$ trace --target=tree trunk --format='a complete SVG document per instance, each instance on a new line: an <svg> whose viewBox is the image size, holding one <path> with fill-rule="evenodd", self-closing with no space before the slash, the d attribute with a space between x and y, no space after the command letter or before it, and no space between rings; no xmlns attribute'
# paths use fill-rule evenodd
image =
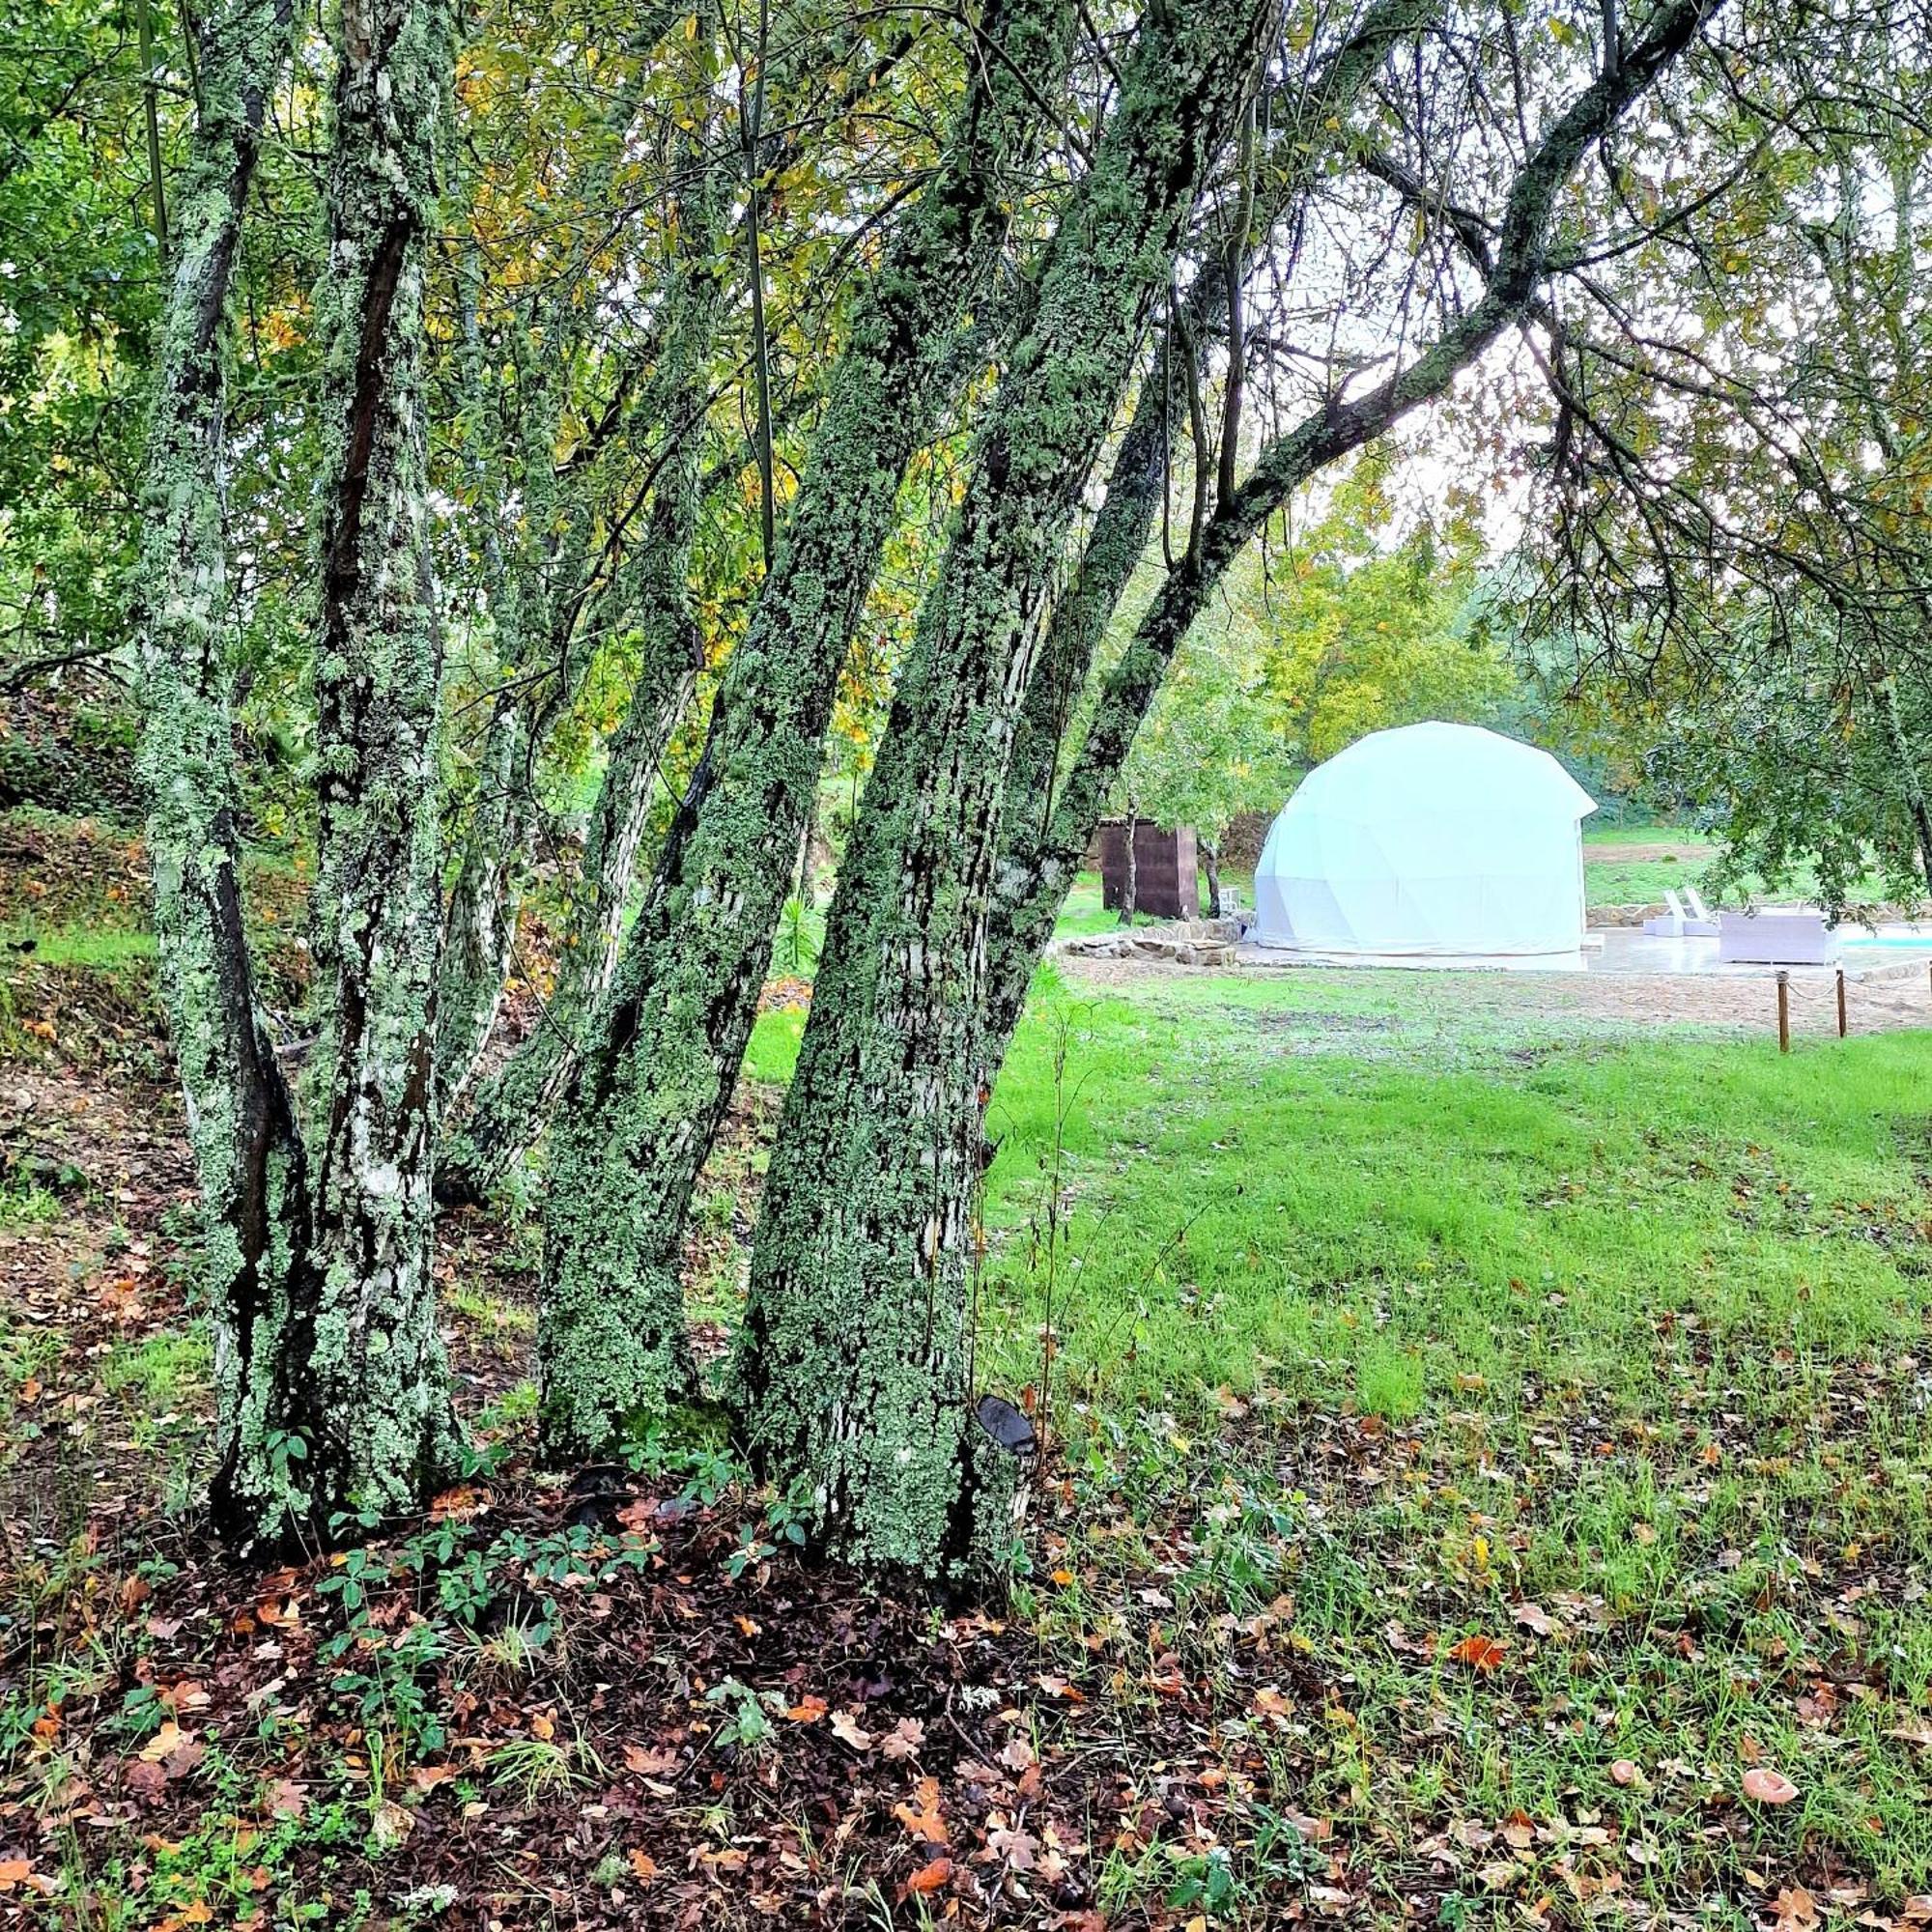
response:
<svg viewBox="0 0 1932 1932"><path fill-rule="evenodd" d="M290 60L293 12L288 0L223 0L202 19L198 37L203 98L181 185L175 257L156 343L157 389L143 475L143 605L134 612L144 680L140 765L150 802L147 826L161 987L179 1062L207 1227L205 1284L214 1336L215 1518L232 1536L279 1540L307 1510L303 1471L291 1463L287 1390L263 1371L298 1339L310 1319L304 1156L288 1090L255 991L240 895L224 540L227 307L242 215L257 161L268 102Z"/></svg>
<svg viewBox="0 0 1932 1932"><path fill-rule="evenodd" d="M1130 800L1125 822L1124 875L1122 896L1119 914L1119 924L1131 927L1135 917L1137 897L1137 814Z"/></svg>
<svg viewBox="0 0 1932 1932"><path fill-rule="evenodd" d="M1217 920L1226 916L1218 868L1218 848L1216 843L1204 839L1200 843L1200 850L1205 863L1208 888L1207 912L1208 918Z"/></svg>
<svg viewBox="0 0 1932 1932"><path fill-rule="evenodd" d="M315 1133L311 1262L318 1275L316 1316L299 1348L281 1351L272 1366L306 1423L307 1469L317 1514L417 1509L451 1463L456 1438L431 1270L437 958L441 921L437 746L440 643L428 550L428 484L422 369L427 238L436 217L437 169L453 68L454 8L445 0L342 0L329 190L331 246L319 304L326 370L322 629L316 667L319 768L315 952L326 1017L311 1065Z"/></svg>
<svg viewBox="0 0 1932 1932"><path fill-rule="evenodd" d="M1005 56L979 63L934 180L891 237L882 264L860 297L788 520L748 630L724 670L705 749L552 1136L544 1294L553 1337L571 1335L571 1360L546 1359L546 1434L559 1455L604 1446L626 1415L676 1400L693 1382L679 1281L685 1212L740 1066L821 764L822 744L847 646L887 540L905 466L935 431L960 371L957 341L976 302L990 290L1010 220L1010 171L1029 155L1038 131L1036 88L1064 71L1077 9L1072 0L1006 0L983 11L980 34Z"/></svg>
<svg viewBox="0 0 1932 1932"><path fill-rule="evenodd" d="M1054 816L1066 736L1101 639L1155 529L1186 411L1176 398L1174 358L1191 343L1204 363L1229 307L1214 277L1197 276L1182 312L1155 343L1129 425L1119 443L1104 498L1083 550L1071 587L1054 608L1015 731L996 887L996 906L1023 888L1039 865L1039 848ZM1340 123L1397 43L1441 14L1441 0L1377 0L1349 38L1316 68L1280 83L1270 120L1281 128L1260 171L1264 184L1250 213L1254 237L1264 240L1319 176L1332 149L1312 130ZM990 1035L1002 1042L1016 1023L1033 967L1016 981L995 920L987 999Z"/></svg>
<svg viewBox="0 0 1932 1932"><path fill-rule="evenodd" d="M1014 721L1035 640L1031 623L1077 509L1091 455L1106 436L1154 293L1165 286L1208 157L1231 123L1273 12L1269 5L1179 0L1148 14L1098 151L1040 265L1036 321L1011 355L907 665L834 899L810 1021L766 1182L735 1382L745 1432L760 1466L781 1482L806 1482L820 1543L867 1565L998 1571L1010 1556L1012 1482L971 1425L966 1291L981 1145L977 1039L983 974L983 920Z"/></svg>
<svg viewBox="0 0 1932 1932"><path fill-rule="evenodd" d="M441 1109L458 1106L476 1071L496 1019L510 960L521 899L519 885L528 813L523 803L528 755L527 712L521 694L501 696L494 706L480 754L474 802L445 914L438 996L437 1067Z"/></svg>
<svg viewBox="0 0 1932 1932"><path fill-rule="evenodd" d="M1880 702L1888 736L1898 769L1913 825L1928 894L1932 894L1932 815L1919 768L1903 723L1893 677L1888 673L1880 682Z"/></svg>
<svg viewBox="0 0 1932 1932"><path fill-rule="evenodd" d="M1012 799L1009 817L1016 833L1003 851L985 928L988 960L980 1090L989 1093L1024 1004L1027 989L1104 806L1179 644L1228 567L1294 490L1436 397L1528 308L1542 280L1551 212L1580 156L1688 46L1706 10L1702 0L1666 0L1643 40L1627 49L1614 73L1600 75L1549 125L1512 185L1485 294L1398 374L1349 401L1322 408L1264 446L1246 481L1218 506L1198 546L1172 570L1101 688L1082 744L1058 785ZM1088 614L1097 636L1106 619Z"/></svg>
<svg viewBox="0 0 1932 1932"><path fill-rule="evenodd" d="M481 1088L468 1117L446 1142L439 1166L438 1194L442 1202L480 1201L542 1131L574 1068L582 1033L609 988L667 750L691 699L703 655L688 583L702 490L703 431L715 333L724 290L717 253L723 219L721 164L704 144L715 126L701 120L678 144L672 174L685 186L675 199L658 356L638 412L660 423L666 438L640 539L600 600L611 627L634 632L641 656L624 717L607 742L605 768L586 826L583 860L571 898L557 980L537 1029ZM703 99L715 74L715 15L712 28L688 42L702 71L693 82ZM552 609L553 650L566 654L575 615Z"/></svg>

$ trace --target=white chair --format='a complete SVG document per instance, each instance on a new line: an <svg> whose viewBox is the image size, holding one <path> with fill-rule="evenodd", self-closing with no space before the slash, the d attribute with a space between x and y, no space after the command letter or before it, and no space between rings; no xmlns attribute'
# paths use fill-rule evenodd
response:
<svg viewBox="0 0 1932 1932"><path fill-rule="evenodd" d="M1684 925L1685 936L1719 937L1720 929L1718 919L1713 915L1694 887L1687 887L1684 896L1689 910Z"/></svg>
<svg viewBox="0 0 1932 1932"><path fill-rule="evenodd" d="M1645 920L1642 929L1647 936L1677 938L1685 935L1687 928L1687 915L1675 890L1667 890L1664 895L1667 910L1664 915Z"/></svg>

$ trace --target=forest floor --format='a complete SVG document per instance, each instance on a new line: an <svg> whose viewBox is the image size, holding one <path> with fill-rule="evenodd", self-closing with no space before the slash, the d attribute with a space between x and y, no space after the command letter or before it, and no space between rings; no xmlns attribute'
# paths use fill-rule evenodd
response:
<svg viewBox="0 0 1932 1932"><path fill-rule="evenodd" d="M1511 1005L1461 975L1171 976L1102 990L1047 973L994 1103L980 1377L1050 1421L1025 1568L1005 1604L979 1606L871 1587L792 1553L790 1510L747 1484L724 1441L697 1425L652 1432L612 1467L569 1481L528 1464L535 1223L513 1203L450 1220L438 1265L476 1469L430 1513L335 1557L266 1572L221 1553L195 1514L208 1447L208 1337L193 1297L193 1194L155 1006L136 856L107 832L0 825L0 932L11 948L0 1012L0 1920L92 1926L869 1926L1699 1925L1787 1931L1932 1923L1932 1117L1924 1033L1776 1046L1716 1029ZM759 1175L809 989L774 987L725 1143L704 1179L689 1255L694 1313L715 1353L733 1322ZM265 862L250 894L265 940L298 920L299 874Z"/></svg>

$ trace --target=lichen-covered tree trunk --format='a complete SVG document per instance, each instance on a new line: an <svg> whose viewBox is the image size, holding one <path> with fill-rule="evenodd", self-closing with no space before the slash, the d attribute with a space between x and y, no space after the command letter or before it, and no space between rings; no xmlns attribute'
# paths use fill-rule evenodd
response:
<svg viewBox="0 0 1932 1932"><path fill-rule="evenodd" d="M306 1455L317 1513L416 1508L451 1461L456 1438L431 1272L437 961L441 920L437 748L440 639L429 557L427 445L422 371L427 240L436 216L438 161L455 56L453 0L342 0L329 182L330 242L318 302L324 343L326 456L321 493L322 612L316 663L318 807L315 946L324 1022L311 1065L314 1316L302 1349L286 1352L276 1370L302 1391L312 1421Z"/></svg>
<svg viewBox="0 0 1932 1932"><path fill-rule="evenodd" d="M1077 188L1040 267L1036 317L1006 370L906 668L835 897L807 1032L766 1182L735 1387L746 1435L760 1464L779 1481L810 1484L817 1537L833 1550L875 1566L998 1568L1009 1554L1011 1492L972 1424L967 1297L972 1204L980 1168L978 1031L984 964L982 925L1016 714L1034 656L1036 612L1075 515L1092 453L1107 435L1154 295L1165 286L1208 162L1236 112L1275 10L1264 0L1180 0L1147 14L1090 174Z"/></svg>
<svg viewBox="0 0 1932 1932"><path fill-rule="evenodd" d="M444 1148L438 1191L447 1200L480 1200L543 1130L574 1069L582 1032L610 986L666 752L691 701L698 665L685 590L693 522L686 522L678 540L655 532L646 538L651 572L677 600L651 594L642 603L651 640L623 719L607 745L606 765L586 826L582 865L571 899L555 982L536 1028L493 1076L479 1085L470 1113Z"/></svg>
<svg viewBox="0 0 1932 1932"><path fill-rule="evenodd" d="M527 709L518 693L497 698L478 756L473 800L446 906L438 999L437 1066L440 1107L446 1111L459 1105L481 1061L499 1006L510 960L521 899L519 885L528 815L522 803L527 753Z"/></svg>
<svg viewBox="0 0 1932 1932"><path fill-rule="evenodd" d="M978 37L1001 54L973 62L969 89L933 179L892 234L881 265L861 292L793 504L756 609L722 677L706 747L552 1134L545 1279L547 1436L562 1454L603 1445L628 1413L675 1400L692 1382L679 1277L687 1203L742 1062L803 827L810 814L840 666L891 529L896 495L910 457L933 435L959 376L958 337L989 292L1011 217L1012 173L1039 137L1037 95L1065 71L1077 9L1071 0L998 0L981 12Z"/></svg>
<svg viewBox="0 0 1932 1932"><path fill-rule="evenodd" d="M1020 793L1018 766L985 931L987 974L980 1084L989 1091L1024 1005L1026 992L1101 811L1180 644L1229 566L1295 490L1393 426L1412 410L1436 398L1528 308L1542 280L1554 207L1579 157L1681 53L1709 9L1704 0L1670 0L1619 63L1583 90L1548 128L1512 184L1484 295L1395 376L1351 399L1321 408L1264 445L1247 478L1217 507L1197 547L1170 573L1101 686L1077 753L1060 778L1037 749ZM1096 639L1105 621L1094 606L1079 613ZM1131 544L1122 541L1101 574L1113 578ZM1037 699L1041 721L1063 703L1050 692ZM1124 520L1113 536L1125 539Z"/></svg>
<svg viewBox="0 0 1932 1932"><path fill-rule="evenodd" d="M609 987L668 749L691 701L703 653L690 597L690 573L702 494L704 432L714 343L727 280L719 253L726 187L711 121L699 116L678 142L671 170L676 183L657 357L635 412L654 422L664 443L640 536L598 603L608 626L636 636L640 656L624 716L607 743L605 767L585 828L582 863L571 896L556 980L536 1029L494 1075L480 1084L469 1115L449 1137L440 1158L438 1196L450 1202L480 1199L543 1129L574 1067L580 1036ZM708 12L684 48L696 99L708 98L714 76L716 17ZM576 614L554 596L549 605L553 652L567 657ZM501 933L505 961L513 930Z"/></svg>
<svg viewBox="0 0 1932 1932"><path fill-rule="evenodd" d="M1151 542L1162 508L1186 411L1176 392L1191 375L1181 356L1194 355L1194 380L1205 379L1209 350L1224 320L1220 279L1201 274L1190 289L1182 310L1155 344L1131 419L1119 443L1105 495L1069 586L1051 613L1015 730L989 935L985 1006L992 1059L980 1083L988 1092L1030 984L1034 959L1009 943L1009 907L1035 890L1059 799L1061 765L1101 639ZM1277 89L1247 233L1229 237L1229 256L1262 245L1320 177L1350 109L1396 46L1440 14L1443 0L1377 0L1339 46ZM1060 887L1052 900L1055 918L1065 889Z"/></svg>
<svg viewBox="0 0 1932 1932"><path fill-rule="evenodd" d="M156 344L157 385L143 479L144 532L138 611L144 702L140 763L146 788L161 989L179 1062L206 1221L205 1286L213 1327L216 1432L213 1500L220 1525L239 1538L278 1537L301 1510L286 1455L286 1394L257 1364L273 1360L307 1320L306 1193L301 1140L268 1026L257 1004L241 909L224 539L226 314L242 216L258 156L268 102L289 62L293 10L288 0L224 0L203 16L196 39L202 99L177 197L176 252Z"/></svg>

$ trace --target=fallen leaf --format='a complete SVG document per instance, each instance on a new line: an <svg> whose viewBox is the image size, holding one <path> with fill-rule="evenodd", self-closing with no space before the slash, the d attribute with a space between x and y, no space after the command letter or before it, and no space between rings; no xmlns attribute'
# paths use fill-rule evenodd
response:
<svg viewBox="0 0 1932 1932"><path fill-rule="evenodd" d="M953 1867L951 1858L942 1857L934 1860L912 1874L905 1883L902 1892L924 1894L932 1892L946 1885L952 1875Z"/></svg>
<svg viewBox="0 0 1932 1932"><path fill-rule="evenodd" d="M401 1842L413 1830L414 1820L411 1813L392 1801L384 1801L377 1806L372 1822L371 1833L380 1848L386 1850Z"/></svg>
<svg viewBox="0 0 1932 1932"><path fill-rule="evenodd" d="M923 1777L918 1781L912 1803L902 1802L894 1806L894 1815L914 1837L930 1844L941 1845L950 1844L950 1833L940 1813L940 1793L937 1778Z"/></svg>
<svg viewBox="0 0 1932 1932"><path fill-rule="evenodd" d="M839 1713L834 1717L831 1728L835 1736L857 1751L867 1752L872 1749L874 1741L872 1735L865 1729L859 1719L859 1714L854 1710Z"/></svg>
<svg viewBox="0 0 1932 1932"><path fill-rule="evenodd" d="M1456 1644L1448 1653L1450 1660L1467 1665L1483 1675L1493 1672L1507 1655L1507 1644L1488 1635L1472 1634Z"/></svg>
<svg viewBox="0 0 1932 1932"><path fill-rule="evenodd" d="M29 1861L23 1859L0 1860L0 1890L12 1889L27 1881L33 1871Z"/></svg>
<svg viewBox="0 0 1932 1932"><path fill-rule="evenodd" d="M881 1742L881 1749L886 1757L895 1761L917 1757L924 1746L924 1726L917 1718L907 1717L901 1719Z"/></svg>
<svg viewBox="0 0 1932 1932"><path fill-rule="evenodd" d="M627 1863L634 1874L647 1883L657 1876L658 1868L655 1859L640 1849L634 1849L627 1855Z"/></svg>
<svg viewBox="0 0 1932 1932"><path fill-rule="evenodd" d="M813 1693L808 1693L786 1711L785 1715L788 1720L799 1723L816 1722L826 1715L829 1707L825 1699Z"/></svg>
<svg viewBox="0 0 1932 1932"><path fill-rule="evenodd" d="M1800 1796L1799 1789L1783 1773L1767 1767L1755 1767L1746 1773L1742 1780L1742 1789L1746 1797L1758 1804L1776 1806L1790 1804Z"/></svg>
<svg viewBox="0 0 1932 1932"><path fill-rule="evenodd" d="M143 1762L157 1763L169 1756L188 1741L190 1735L185 1732L171 1719L165 1721L138 1753Z"/></svg>
<svg viewBox="0 0 1932 1932"><path fill-rule="evenodd" d="M1809 1932L1818 1922L1819 1914L1813 1894L1804 1887L1787 1887L1780 1890L1776 1902L1776 1932Z"/></svg>
<svg viewBox="0 0 1932 1932"><path fill-rule="evenodd" d="M1010 1869L1017 1871L1031 1870L1036 1862L1037 1843L1032 1834L1021 1829L999 1826L990 1831L987 1837L988 1849L1003 1860Z"/></svg>
<svg viewBox="0 0 1932 1932"><path fill-rule="evenodd" d="M300 1816L305 1806L306 1799L303 1785L284 1777L270 1784L263 1799L263 1808L272 1816L283 1818L296 1818Z"/></svg>
<svg viewBox="0 0 1932 1932"><path fill-rule="evenodd" d="M1548 1636L1553 1629L1552 1621L1540 1605L1531 1601L1524 1601L1513 1605L1512 1614L1515 1622L1539 1635Z"/></svg>
<svg viewBox="0 0 1932 1932"><path fill-rule="evenodd" d="M1635 1784L1640 1775L1637 1766L1628 1758L1621 1758L1612 1762L1609 1771L1609 1776L1614 1783L1622 1787L1629 1787Z"/></svg>

